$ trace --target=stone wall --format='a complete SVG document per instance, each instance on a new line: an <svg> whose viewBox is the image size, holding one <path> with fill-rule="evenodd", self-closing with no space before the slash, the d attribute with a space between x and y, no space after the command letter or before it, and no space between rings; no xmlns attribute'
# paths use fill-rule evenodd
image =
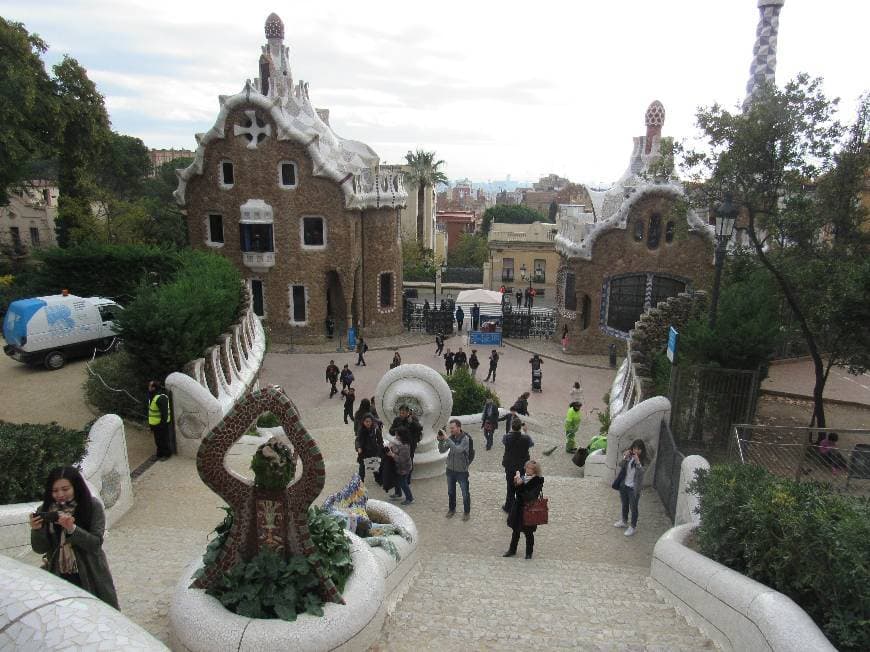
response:
<svg viewBox="0 0 870 652"><path fill-rule="evenodd" d="M575 257L566 260L567 268L575 274L576 311L561 310L554 338L560 338L564 324L569 327L569 353L607 353L609 344L616 343L623 349L625 336L619 336L607 326L605 280L619 274L650 273L685 282L688 290L706 288L712 286L713 270L713 245L704 234L691 228L685 216L671 215L676 201L672 196L651 194L633 203L626 224L596 234L590 259ZM661 216L659 244L651 249L647 239L650 218L654 213ZM674 234L671 242L666 242L665 231L668 221L674 222ZM644 230L644 239L637 240L635 226L640 222ZM584 317L584 297L588 297L588 310ZM559 284L563 283L563 276L560 272Z"/></svg>
<svg viewBox="0 0 870 652"><path fill-rule="evenodd" d="M401 288L402 265L399 232L399 209L349 210L345 208L345 196L340 185L329 179L315 176L313 164L306 147L293 141L276 139L277 127L267 112L257 111L258 118L271 126L271 134L251 150L243 137L232 137L233 126L248 120L243 111L256 108L252 106L235 108L228 113L224 126L226 138L212 140L204 149L203 174L193 176L187 183L185 196L191 246L202 249L211 248L230 259L246 279L257 279L263 282L265 318L276 341L317 341L325 339L325 321L327 317L327 272L335 272L341 291L334 296L333 314L350 317L355 291L358 297L357 316L369 336L394 335L402 330L400 306L388 313L379 312L376 292L379 272L388 271L394 274L394 288ZM240 240L240 206L250 199L260 199L271 206L273 214L274 267L252 268L244 264ZM324 249L307 249L302 246L301 222L306 217L324 217L326 231ZM290 289L291 285L304 285L307 290L307 321L303 324L290 324ZM296 163L296 187L286 189L279 184L279 163L283 161ZM223 243L208 243L208 215L214 213L223 216ZM232 161L234 169L234 185L228 189L220 185L220 165L223 160Z"/></svg>

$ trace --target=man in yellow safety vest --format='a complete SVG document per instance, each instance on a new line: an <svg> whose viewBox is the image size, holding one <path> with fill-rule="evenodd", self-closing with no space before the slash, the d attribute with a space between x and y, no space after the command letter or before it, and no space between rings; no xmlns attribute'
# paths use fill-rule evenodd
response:
<svg viewBox="0 0 870 652"><path fill-rule="evenodd" d="M157 451L156 456L157 460L165 460L172 456L170 441L169 425L171 418L169 400L159 381L151 380L148 386L148 424L152 431Z"/></svg>

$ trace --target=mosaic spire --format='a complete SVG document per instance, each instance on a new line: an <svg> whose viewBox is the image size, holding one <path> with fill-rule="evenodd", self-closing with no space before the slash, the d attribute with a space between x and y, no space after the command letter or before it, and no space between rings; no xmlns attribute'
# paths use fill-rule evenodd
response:
<svg viewBox="0 0 870 652"><path fill-rule="evenodd" d="M762 84L766 82L775 83L776 51L780 12L785 0L758 0L758 7L760 13L749 78L746 89L746 96L743 107L746 111L752 98Z"/></svg>

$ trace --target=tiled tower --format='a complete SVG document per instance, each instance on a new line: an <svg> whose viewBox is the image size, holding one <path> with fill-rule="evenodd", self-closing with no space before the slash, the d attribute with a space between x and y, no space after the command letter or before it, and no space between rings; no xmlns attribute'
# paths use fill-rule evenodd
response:
<svg viewBox="0 0 870 652"><path fill-rule="evenodd" d="M775 83L776 53L780 12L785 0L758 0L758 6L760 14L749 77L746 89L746 96L743 107L745 111L761 84L767 82Z"/></svg>

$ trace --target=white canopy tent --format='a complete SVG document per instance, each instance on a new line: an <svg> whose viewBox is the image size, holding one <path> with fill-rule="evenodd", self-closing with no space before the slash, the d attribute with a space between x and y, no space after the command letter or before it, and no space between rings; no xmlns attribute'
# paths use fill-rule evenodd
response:
<svg viewBox="0 0 870 652"><path fill-rule="evenodd" d="M478 304L501 304L502 300L502 294L497 291L482 289L474 289L472 290L464 290L459 293L456 299L456 303L469 304L477 303Z"/></svg>

